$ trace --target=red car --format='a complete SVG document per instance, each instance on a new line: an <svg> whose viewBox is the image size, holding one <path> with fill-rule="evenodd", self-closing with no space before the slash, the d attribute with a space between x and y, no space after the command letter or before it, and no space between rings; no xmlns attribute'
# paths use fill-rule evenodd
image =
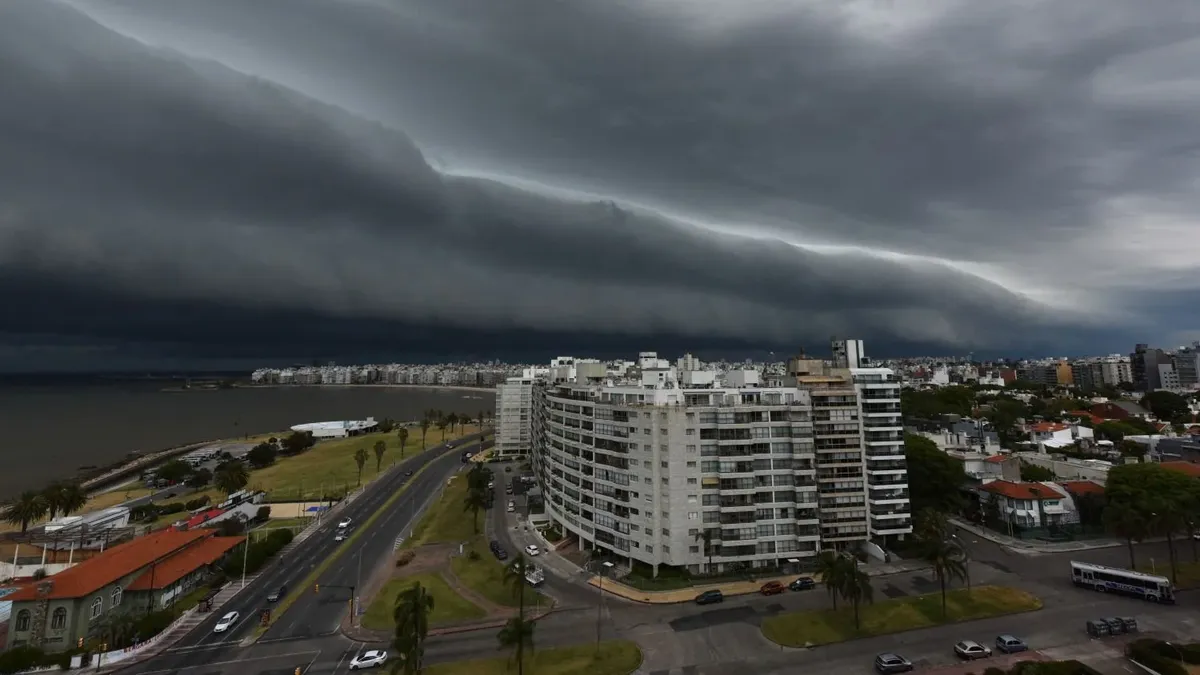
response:
<svg viewBox="0 0 1200 675"><path fill-rule="evenodd" d="M760 592L764 595L773 595L782 593L786 591L786 586L780 582L776 581L772 581L765 584L760 588Z"/></svg>

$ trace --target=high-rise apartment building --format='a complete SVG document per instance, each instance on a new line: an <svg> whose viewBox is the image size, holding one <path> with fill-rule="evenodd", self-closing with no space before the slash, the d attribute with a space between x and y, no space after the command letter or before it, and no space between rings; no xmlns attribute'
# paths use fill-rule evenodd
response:
<svg viewBox="0 0 1200 675"><path fill-rule="evenodd" d="M682 371L648 351L631 368L611 369L595 362L572 373L554 369L534 387L533 465L546 497L547 515L588 548L598 548L656 568L664 564L699 572L724 570L737 563L766 568L813 559L823 549L855 549L871 538L880 542L912 532L900 420L899 385L888 369L835 369L816 359L792 359L787 375L763 383L757 370Z"/></svg>
<svg viewBox="0 0 1200 675"><path fill-rule="evenodd" d="M526 455L530 453L533 444L532 423L533 388L535 373L529 369L523 376L508 378L506 382L497 385L496 406L496 428L495 449L497 457L508 458Z"/></svg>

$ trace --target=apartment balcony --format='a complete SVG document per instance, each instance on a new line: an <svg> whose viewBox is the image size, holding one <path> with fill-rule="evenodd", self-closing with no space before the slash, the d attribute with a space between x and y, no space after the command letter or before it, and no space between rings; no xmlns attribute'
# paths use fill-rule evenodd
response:
<svg viewBox="0 0 1200 675"><path fill-rule="evenodd" d="M873 519L882 519L907 518L911 517L911 510L905 502L904 504L891 506L885 505L878 506L872 505L869 512Z"/></svg>
<svg viewBox="0 0 1200 675"><path fill-rule="evenodd" d="M913 532L913 527L911 518L893 518L895 519L872 518L870 528L873 534L882 535L905 534Z"/></svg>
<svg viewBox="0 0 1200 675"><path fill-rule="evenodd" d="M910 499L910 493L906 488L899 490L872 490L868 491L868 501L872 504L884 504L907 503Z"/></svg>
<svg viewBox="0 0 1200 675"><path fill-rule="evenodd" d="M883 460L876 458L868 458L867 471L870 473L882 473L892 471L907 471L907 463L903 460L896 461L893 457L887 460Z"/></svg>
<svg viewBox="0 0 1200 675"><path fill-rule="evenodd" d="M908 479L906 475L902 474L884 474L880 475L872 475L868 481L867 488L874 490L899 490L908 488Z"/></svg>

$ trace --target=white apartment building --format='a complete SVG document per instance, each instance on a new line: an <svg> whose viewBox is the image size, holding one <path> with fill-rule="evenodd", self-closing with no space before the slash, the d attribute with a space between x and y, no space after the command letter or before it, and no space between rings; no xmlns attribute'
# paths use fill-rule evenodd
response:
<svg viewBox="0 0 1200 675"><path fill-rule="evenodd" d="M657 569L661 565L685 567L694 573L723 570L736 563L769 568L813 559L822 548L853 549L874 536L903 535L911 531L899 416L899 386L887 369L832 370L821 361L794 358L782 383L760 384L757 370L680 371L652 352L644 352L636 363L613 368L596 362L575 365L574 372L553 368L534 388L533 466L546 496L547 515L579 538L581 547L597 547ZM707 554L702 534L711 531Z"/></svg>
<svg viewBox="0 0 1200 675"><path fill-rule="evenodd" d="M510 377L504 383L497 385L496 406L496 428L495 451L498 457L515 457L529 454L532 447L532 416L534 373L530 370L519 377Z"/></svg>

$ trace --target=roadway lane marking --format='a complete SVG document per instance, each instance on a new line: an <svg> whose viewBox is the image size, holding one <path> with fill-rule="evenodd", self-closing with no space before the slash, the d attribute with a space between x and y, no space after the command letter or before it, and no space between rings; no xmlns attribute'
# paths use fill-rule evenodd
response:
<svg viewBox="0 0 1200 675"><path fill-rule="evenodd" d="M205 668L211 668L215 666L231 665L248 662L259 661L286 659L297 657L306 657L315 653L316 654L305 668L306 671L312 664L320 653L319 649L317 652L311 651L306 651L258 657L249 657L226 661L186 666L175 668L145 671L141 671L139 675L153 675L163 673L176 673L181 671Z"/></svg>
<svg viewBox="0 0 1200 675"><path fill-rule="evenodd" d="M319 649L317 652L305 667L303 668L302 673L308 672L316 661L320 654Z"/></svg>
<svg viewBox="0 0 1200 675"><path fill-rule="evenodd" d="M222 648L239 643L241 641L235 640L226 641L201 645L178 647L173 647L163 651L167 653L179 653L199 651Z"/></svg>
<svg viewBox="0 0 1200 675"><path fill-rule="evenodd" d="M334 668L334 674L336 675L337 671L341 668L342 664L350 653L356 652L363 644L355 641L350 647L343 652L337 664Z"/></svg>

